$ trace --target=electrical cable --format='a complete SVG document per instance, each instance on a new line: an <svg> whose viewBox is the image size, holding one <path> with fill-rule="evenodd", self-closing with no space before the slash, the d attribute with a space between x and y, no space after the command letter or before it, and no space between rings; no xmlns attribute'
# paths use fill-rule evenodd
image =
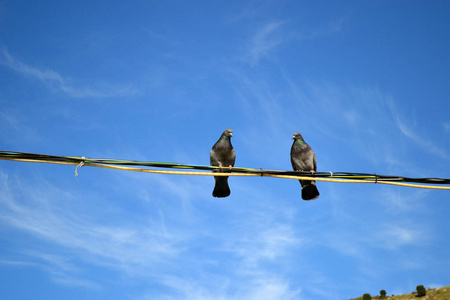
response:
<svg viewBox="0 0 450 300"><path fill-rule="evenodd" d="M408 187L432 189L450 190L450 187L439 185L446 185L450 184L450 179L434 178L412 178L400 176L392 176L364 173L338 172L304 172L262 169L235 167L231 169L226 169L222 172L201 172L197 171L209 171L221 169L219 167L211 166L197 165L174 163L108 159L98 159L82 157L62 156L39 154L0 150L0 159L5 160L28 162L47 163L69 165L76 165L75 175L77 172L78 167L86 166L122 170L161 174L182 175L219 176L255 176L302 180L313 180L326 182L345 183L376 183ZM159 168L190 169L194 171L169 171L150 169L148 167Z"/></svg>

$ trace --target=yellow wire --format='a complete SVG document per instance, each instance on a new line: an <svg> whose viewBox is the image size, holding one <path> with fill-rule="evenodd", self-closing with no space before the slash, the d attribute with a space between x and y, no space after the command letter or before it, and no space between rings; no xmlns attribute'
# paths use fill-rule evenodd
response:
<svg viewBox="0 0 450 300"><path fill-rule="evenodd" d="M361 180L339 179L317 178L314 178L315 181L333 182L340 183L372 183L392 185L417 188L431 189L450 190L450 187L442 186L423 185L406 183L395 182L383 181L378 181L376 182L372 180ZM272 177L290 179L307 180L311 180L311 177L294 176L286 175L268 174L264 174L265 177Z"/></svg>
<svg viewBox="0 0 450 300"><path fill-rule="evenodd" d="M209 172L189 171L191 172L183 171L171 171L147 169L132 167L119 166L90 163L85 163L84 166L88 166L120 170L133 171L158 174L181 175L213 176L224 176L247 177L270 177L286 179L303 180L312 180L311 177L302 176L284 175L263 173L265 174L257 173L243 173ZM417 188L431 189L446 190L450 190L450 187L445 186L427 185L423 185L406 183L383 181L377 181L378 184L383 184ZM346 179L324 178L314 178L315 181L342 183L376 183L372 180L356 180ZM79 163L73 162L61 162L41 160L9 158L2 158L0 159L16 161L29 162L48 163L66 165L79 165Z"/></svg>

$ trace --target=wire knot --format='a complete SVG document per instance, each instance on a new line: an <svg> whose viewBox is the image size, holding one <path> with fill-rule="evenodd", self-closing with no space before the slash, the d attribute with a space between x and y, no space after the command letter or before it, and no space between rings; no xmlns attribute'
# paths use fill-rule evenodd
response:
<svg viewBox="0 0 450 300"><path fill-rule="evenodd" d="M84 160L85 158L86 157L82 157L83 160L78 164L75 170L75 177L79 176L78 175L77 170L79 166L80 168L81 169L85 164Z"/></svg>

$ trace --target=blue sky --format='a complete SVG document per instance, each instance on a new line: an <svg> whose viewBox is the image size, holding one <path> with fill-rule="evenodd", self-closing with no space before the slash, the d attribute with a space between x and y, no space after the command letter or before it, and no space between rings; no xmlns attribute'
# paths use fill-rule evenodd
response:
<svg viewBox="0 0 450 300"><path fill-rule="evenodd" d="M126 1L0 1L0 149L58 155L186 163L208 165L209 151L225 128L234 129L233 144L237 154L236 167L291 170L289 155L293 133L299 131L316 152L319 171L365 172L389 175L450 178L450 84L450 4L445 1ZM347 299L386 289L388 295L412 292L419 283L427 287L450 286L449 192L369 184L317 183L321 195L316 201L306 202L301 199L299 182L290 179L230 177L231 196L224 199L212 198L213 177L158 175L83 167L75 179L73 166L0 161L0 289L1 299Z"/></svg>

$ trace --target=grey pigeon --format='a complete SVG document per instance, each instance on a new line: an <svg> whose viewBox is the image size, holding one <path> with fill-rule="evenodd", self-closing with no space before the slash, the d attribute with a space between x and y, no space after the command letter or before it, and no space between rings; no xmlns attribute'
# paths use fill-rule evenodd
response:
<svg viewBox="0 0 450 300"><path fill-rule="evenodd" d="M291 150L290 154L292 166L295 171L303 171L307 172L309 171L313 173L317 171L316 157L312 149L304 140L300 133L296 132L293 136L294 141ZM319 192L316 186L315 181L299 180L302 187L302 200L313 200L319 198Z"/></svg>
<svg viewBox="0 0 450 300"><path fill-rule="evenodd" d="M236 157L235 152L230 139L234 131L230 129L226 129L222 134L218 141L214 145L211 150L210 155L210 165L214 166L218 166L220 170L215 170L212 172L218 172L224 167L231 169L234 165ZM230 189L228 185L228 176L215 176L215 186L211 196L218 197L226 197L230 195Z"/></svg>

